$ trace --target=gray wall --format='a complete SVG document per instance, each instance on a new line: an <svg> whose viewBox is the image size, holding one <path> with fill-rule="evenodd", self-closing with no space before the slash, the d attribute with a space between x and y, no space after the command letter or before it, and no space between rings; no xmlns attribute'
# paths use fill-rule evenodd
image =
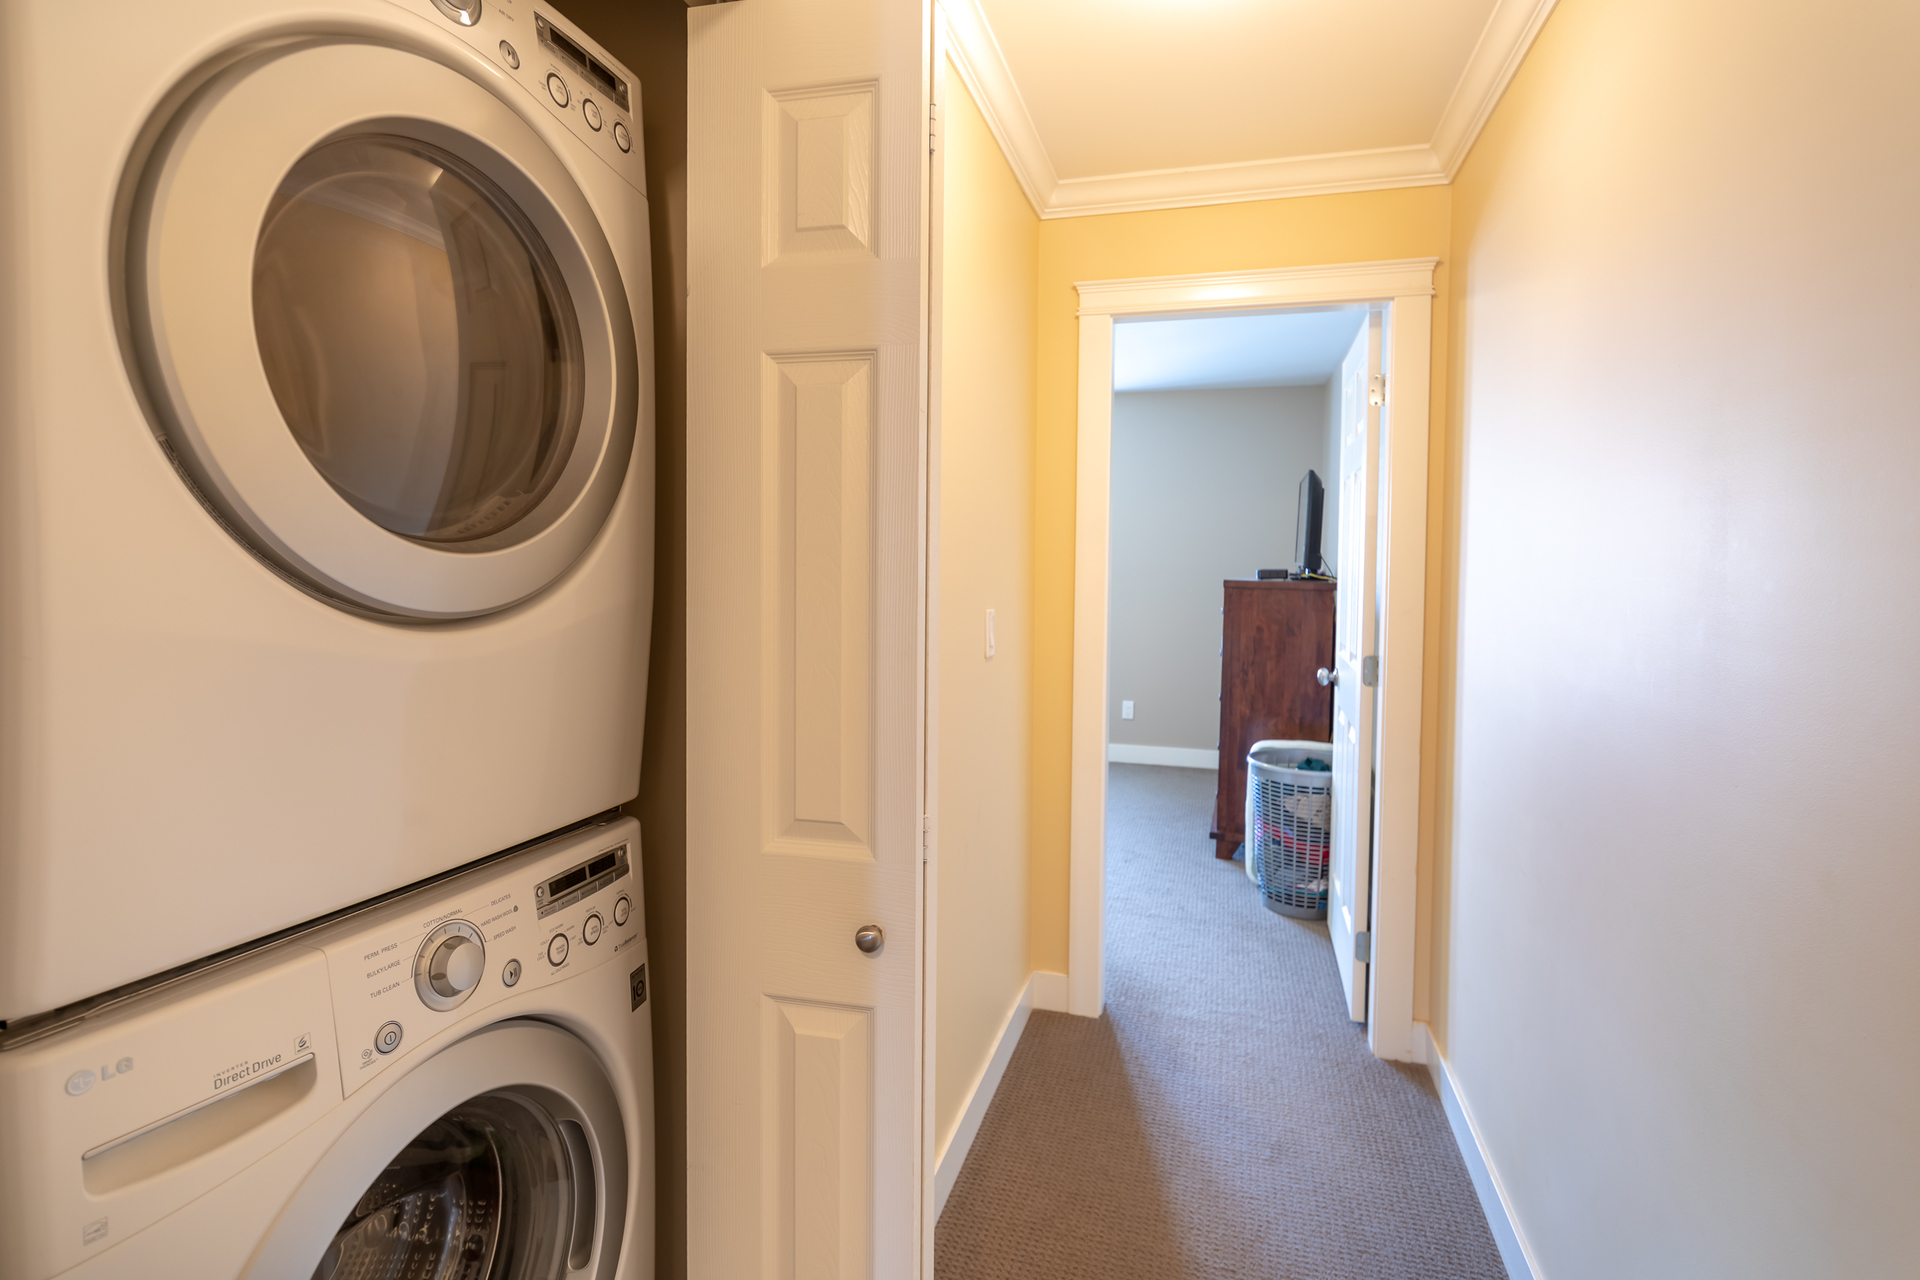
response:
<svg viewBox="0 0 1920 1280"><path fill-rule="evenodd" d="M1309 467L1327 476L1327 386L1227 390L1135 392L1114 396L1111 521L1110 738L1115 743L1214 750L1218 737L1222 580L1253 575L1258 568L1291 568L1299 481ZM1136 719L1120 719L1122 699L1136 702Z"/></svg>

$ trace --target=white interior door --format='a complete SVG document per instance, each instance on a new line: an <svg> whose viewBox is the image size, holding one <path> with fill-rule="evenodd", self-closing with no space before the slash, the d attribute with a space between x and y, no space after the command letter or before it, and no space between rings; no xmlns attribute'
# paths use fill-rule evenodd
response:
<svg viewBox="0 0 1920 1280"><path fill-rule="evenodd" d="M1340 378L1340 435L1334 714L1333 824L1328 907L1328 924L1351 1019L1364 1022L1367 1008L1367 960L1356 946L1356 934L1369 930L1374 711L1374 675L1366 658L1377 650L1376 549L1381 387L1382 314L1370 312L1342 363Z"/></svg>
<svg viewBox="0 0 1920 1280"><path fill-rule="evenodd" d="M925 443L929 15L923 6L868 0L748 0L693 9L689 15L688 850L689 1274L699 1280L861 1280L915 1273L920 1227L920 1119ZM857 930L881 927L885 943L870 955L856 946Z"/></svg>

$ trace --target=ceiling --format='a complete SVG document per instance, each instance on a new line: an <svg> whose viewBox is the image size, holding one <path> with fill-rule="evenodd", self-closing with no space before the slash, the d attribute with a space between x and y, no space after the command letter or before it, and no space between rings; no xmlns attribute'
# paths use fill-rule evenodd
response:
<svg viewBox="0 0 1920 1280"><path fill-rule="evenodd" d="M1555 0L1010 0L947 0L952 55L1042 217L1448 182Z"/></svg>
<svg viewBox="0 0 1920 1280"><path fill-rule="evenodd" d="M1263 314L1119 321L1113 329L1114 388L1116 392L1294 386L1323 384L1336 372L1366 314L1364 308Z"/></svg>

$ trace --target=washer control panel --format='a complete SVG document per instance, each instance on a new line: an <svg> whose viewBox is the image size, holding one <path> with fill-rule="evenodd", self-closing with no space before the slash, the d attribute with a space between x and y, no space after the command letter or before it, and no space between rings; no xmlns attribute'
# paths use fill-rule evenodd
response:
<svg viewBox="0 0 1920 1280"><path fill-rule="evenodd" d="M334 997L335 1027L343 1087L348 1094L452 1025L493 1004L518 998L603 964L640 942L641 920L633 907L637 883L632 871L639 829L630 818L581 831L407 895L363 914L360 928L335 935L323 943Z"/></svg>

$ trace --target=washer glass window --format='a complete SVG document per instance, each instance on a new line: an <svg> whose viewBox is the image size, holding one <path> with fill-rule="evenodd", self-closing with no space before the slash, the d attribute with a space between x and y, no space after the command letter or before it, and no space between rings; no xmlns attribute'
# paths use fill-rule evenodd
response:
<svg viewBox="0 0 1920 1280"><path fill-rule="evenodd" d="M449 548L505 530L537 507L566 467L582 412L583 364L574 308L558 267L533 226L491 180L452 154L411 138L356 135L323 144L300 158L281 183L262 224L253 269L254 325L268 381L290 431L327 482L360 513L395 534Z"/></svg>
<svg viewBox="0 0 1920 1280"><path fill-rule="evenodd" d="M528 1098L504 1091L484 1094L451 1110L422 1131L394 1157L357 1202L333 1238L313 1273L313 1280L356 1280L360 1277L406 1277L419 1280L543 1280L568 1273L570 1207L574 1196L592 1191L574 1186L565 1138L547 1110Z"/></svg>

